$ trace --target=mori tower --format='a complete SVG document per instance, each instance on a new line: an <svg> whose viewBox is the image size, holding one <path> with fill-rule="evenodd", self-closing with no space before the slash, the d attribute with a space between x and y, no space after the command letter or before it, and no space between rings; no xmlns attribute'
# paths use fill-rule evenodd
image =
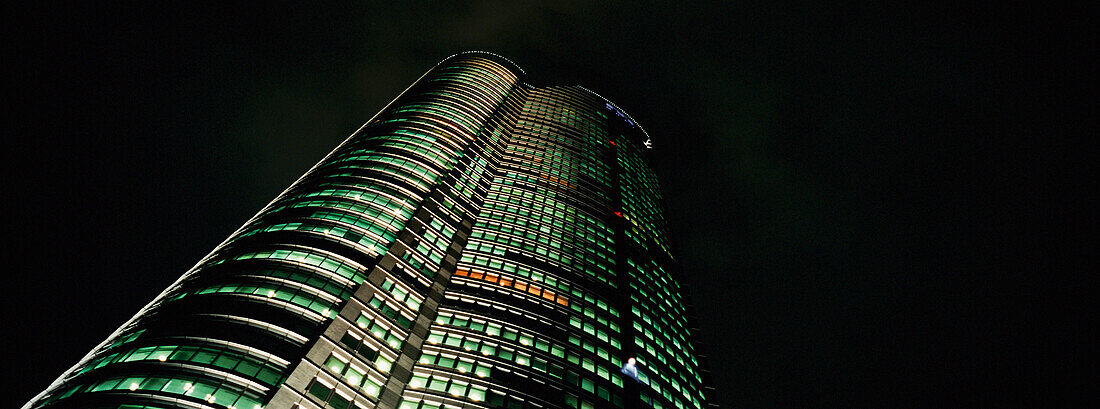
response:
<svg viewBox="0 0 1100 409"><path fill-rule="evenodd" d="M600 95L579 86L532 87L522 69L502 56L469 51L447 58L431 69L109 337L27 404L25 409L262 409L623 408L705 409L714 407L689 299L681 286L656 179L647 162L648 135L631 117Z"/></svg>

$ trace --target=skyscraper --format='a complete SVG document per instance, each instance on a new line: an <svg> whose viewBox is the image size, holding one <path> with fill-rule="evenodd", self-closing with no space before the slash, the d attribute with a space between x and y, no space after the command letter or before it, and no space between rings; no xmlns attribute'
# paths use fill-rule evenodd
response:
<svg viewBox="0 0 1100 409"><path fill-rule="evenodd" d="M337 408L706 408L709 395L689 303L679 285L656 180L644 157L650 138L633 119L601 96L578 86L536 87L524 83L525 71L501 56L470 51L447 58L427 73L25 407L30 408Z"/></svg>

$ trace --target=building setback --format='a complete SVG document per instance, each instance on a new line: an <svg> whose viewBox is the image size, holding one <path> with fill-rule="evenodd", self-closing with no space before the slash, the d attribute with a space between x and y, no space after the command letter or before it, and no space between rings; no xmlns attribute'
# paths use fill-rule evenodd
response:
<svg viewBox="0 0 1100 409"><path fill-rule="evenodd" d="M656 179L646 160L649 136L626 114L601 96L579 86L533 87L524 82L525 72L501 56L471 51L445 58L131 319L24 408L140 409L175 408L403 408L709 408L710 391L688 299L677 281L678 269L672 253Z"/></svg>

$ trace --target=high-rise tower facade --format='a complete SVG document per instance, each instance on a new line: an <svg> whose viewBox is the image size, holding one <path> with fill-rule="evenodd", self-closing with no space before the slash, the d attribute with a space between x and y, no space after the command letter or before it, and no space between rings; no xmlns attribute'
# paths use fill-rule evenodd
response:
<svg viewBox="0 0 1100 409"><path fill-rule="evenodd" d="M438 64L31 402L25 408L145 409L192 408L373 408L428 409L451 408L706 408L709 395L689 303L679 285L656 180L644 157L649 137L630 117L601 96L578 86L536 88L524 82L524 71L504 58L489 53L472 52L455 55Z"/></svg>

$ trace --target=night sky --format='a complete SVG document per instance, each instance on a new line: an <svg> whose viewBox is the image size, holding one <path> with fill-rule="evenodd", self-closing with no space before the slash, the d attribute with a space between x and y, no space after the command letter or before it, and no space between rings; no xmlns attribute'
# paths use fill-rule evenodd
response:
<svg viewBox="0 0 1100 409"><path fill-rule="evenodd" d="M1082 358L1096 347L1078 337L1097 324L1083 300L1094 288L1078 283L1096 270L1075 270L1074 263L1095 257L1096 218L1066 186L1096 176L1085 168L1095 160L1072 135L1096 128L1095 65L1066 38L1091 38L1094 12L1010 2L990 8L964 5L797 2L561 2L541 7L503 1L425 5L353 3L322 7L286 2L226 4L38 4L32 9L6 10L3 47L7 66L5 140L6 289L4 298L4 407L20 406L98 343L440 59L463 50L487 50L506 56L525 68L533 85L583 85L614 101L647 128L686 282L697 309L720 403L724 408L1053 406L1081 397L1097 402L1096 386L1074 373L1096 370ZM1067 224L1088 233L1089 240L1068 240ZM1092 109L1088 116L1058 108L1075 102Z"/></svg>

